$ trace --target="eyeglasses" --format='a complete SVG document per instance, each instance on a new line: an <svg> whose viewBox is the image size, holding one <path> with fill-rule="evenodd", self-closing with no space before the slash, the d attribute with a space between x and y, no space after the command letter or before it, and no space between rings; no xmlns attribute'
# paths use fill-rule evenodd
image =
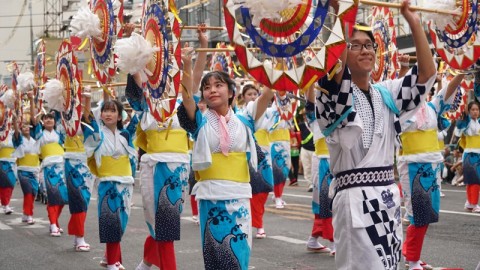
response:
<svg viewBox="0 0 480 270"><path fill-rule="evenodd" d="M347 48L353 51L361 51L363 47L368 51L373 51L377 49L378 48L378 44L374 43L359 44L357 43L347 43Z"/></svg>

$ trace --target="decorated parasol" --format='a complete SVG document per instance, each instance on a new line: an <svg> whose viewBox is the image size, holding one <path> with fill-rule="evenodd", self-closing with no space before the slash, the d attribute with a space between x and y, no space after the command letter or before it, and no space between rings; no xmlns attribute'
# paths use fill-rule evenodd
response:
<svg viewBox="0 0 480 270"><path fill-rule="evenodd" d="M375 41L378 45L376 52L376 60L374 68L371 73L371 77L374 82L380 82L386 79L391 79L396 78L397 60L396 36L392 12L386 7L373 7L371 26Z"/></svg>
<svg viewBox="0 0 480 270"><path fill-rule="evenodd" d="M273 89L291 91L305 88L331 70L337 63L339 57L346 46L344 33L350 33L355 21L357 6L355 1L339 1L339 14L328 13L329 1L314 1L310 0L300 1L292 0L270 1L266 0L258 1L246 1L224 0L224 9L225 21L229 37L234 47L238 59L243 68L257 81ZM276 69L278 63L284 62L285 58L291 58L296 57L298 62L289 69ZM315 56L309 60L305 59L303 52L308 49L313 51ZM256 50L250 48L260 48Z"/></svg>
<svg viewBox="0 0 480 270"><path fill-rule="evenodd" d="M446 17L447 21L443 23L429 23L429 30L432 41L439 56L451 67L455 69L466 69L473 65L480 56L480 41L477 36L478 34L477 28L478 14L478 0L461 0L461 14L456 20ZM456 10L455 2L452 8Z"/></svg>
<svg viewBox="0 0 480 270"><path fill-rule="evenodd" d="M34 92L34 100L37 105L38 108L42 108L42 104L43 100L40 97L40 88L43 88L43 85L47 82L47 78L45 70L46 64L46 45L44 40L41 40L38 44L37 50L37 54L35 58L34 69L34 79L36 86L33 90Z"/></svg>
<svg viewBox="0 0 480 270"><path fill-rule="evenodd" d="M235 77L234 76L233 62L231 58L231 55L229 51L216 51L212 56L212 58L210 68L211 71L223 71L230 75L231 78ZM218 49L224 48L228 48L226 44L222 42L223 43L218 43L216 47Z"/></svg>
<svg viewBox="0 0 480 270"><path fill-rule="evenodd" d="M61 44L56 54L56 79L47 82L43 91L43 97L48 107L61 112L62 123L68 136L74 136L76 135L80 125L82 109L81 104L81 87L82 89L80 74L78 68L78 63L71 44L68 40L64 40Z"/></svg>

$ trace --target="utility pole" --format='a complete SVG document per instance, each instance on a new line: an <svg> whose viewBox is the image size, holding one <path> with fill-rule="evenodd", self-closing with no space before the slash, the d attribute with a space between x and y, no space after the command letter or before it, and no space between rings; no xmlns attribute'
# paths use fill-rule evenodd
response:
<svg viewBox="0 0 480 270"><path fill-rule="evenodd" d="M31 67L33 71L34 59L34 51L33 34L33 30L32 13L32 0L29 0L29 4L30 20L30 44L31 62Z"/></svg>

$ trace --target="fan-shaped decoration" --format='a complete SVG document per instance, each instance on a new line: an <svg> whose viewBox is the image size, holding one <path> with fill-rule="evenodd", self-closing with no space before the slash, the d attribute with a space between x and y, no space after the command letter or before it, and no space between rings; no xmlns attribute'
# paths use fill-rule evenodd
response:
<svg viewBox="0 0 480 270"><path fill-rule="evenodd" d="M62 123L68 136L76 136L80 124L82 111L81 104L81 79L78 67L77 57L74 54L72 46L70 42L65 39L61 44L56 56L56 79L62 82L64 87L63 96L65 101L64 104L64 109L61 113L62 119Z"/></svg>
<svg viewBox="0 0 480 270"><path fill-rule="evenodd" d="M445 30L441 31L436 28L435 31L442 41L446 43L450 48L459 48L466 44L470 40L476 29L478 13L478 0L461 0L456 2L461 2L462 14L455 23L455 27L447 26Z"/></svg>
<svg viewBox="0 0 480 270"><path fill-rule="evenodd" d="M115 63L114 59L113 46L116 40L116 18L113 6L113 0L92 0L90 3L92 12L99 17L102 34L100 38L90 38L91 52L92 64L95 75L101 84L107 84L115 74Z"/></svg>
<svg viewBox="0 0 480 270"><path fill-rule="evenodd" d="M231 78L235 77L234 76L233 61L232 63L231 55L229 51L224 51L226 52L215 52L212 57L210 69L212 71L223 71L230 75ZM216 48L228 48L226 44L222 42L217 44Z"/></svg>
<svg viewBox="0 0 480 270"><path fill-rule="evenodd" d="M465 110L467 102L467 97L466 92L462 87L458 87L456 92L455 95L454 101L450 108L445 114L446 117L450 120L455 120L461 117L462 114Z"/></svg>
<svg viewBox="0 0 480 270"><path fill-rule="evenodd" d="M288 121L292 119L294 116L295 112L297 108L297 100L293 99L289 97L288 96L286 91L276 91L274 96L275 102L275 104L282 120ZM298 90L292 92L293 95L297 95L298 91Z"/></svg>
<svg viewBox="0 0 480 270"><path fill-rule="evenodd" d="M378 45L378 48L376 52L376 61L374 69L372 71L371 76L374 82L379 82L387 79L391 79L395 78L396 74L397 65L396 61L397 55L396 40L396 36L392 12L387 7L373 7L372 18L371 24L375 41Z"/></svg>
<svg viewBox="0 0 480 270"><path fill-rule="evenodd" d="M42 106L43 101L40 96L40 92L39 90L44 87L43 86L47 80L47 77L45 72L46 60L46 50L45 41L41 40L38 45L37 50L37 55L35 59L34 68L34 79L37 86L33 89L34 93L34 100L37 108L41 108Z"/></svg>
<svg viewBox="0 0 480 270"><path fill-rule="evenodd" d="M11 73L12 79L12 88L16 93L18 82L18 77L20 73L20 70L17 63L14 61L8 65L8 69Z"/></svg>
<svg viewBox="0 0 480 270"><path fill-rule="evenodd" d="M160 49L154 53L151 61L148 63L146 68L150 71L146 85L147 90L145 93L150 112L159 123L163 123L171 117L174 112L176 101L180 87L181 71L180 72L181 54L181 49L179 40L181 35L180 28L180 23L174 13L174 1L160 0L145 0L142 22L142 33L146 40L153 46Z"/></svg>
<svg viewBox="0 0 480 270"><path fill-rule="evenodd" d="M230 39L234 46L236 55L244 70L259 82L273 89L291 91L305 88L328 72L334 66L345 47L345 38L344 33L350 33L355 21L358 2L353 0L339 1L339 14L332 15L328 13L329 1L319 1L305 0L302 4L295 7L285 9L278 14L281 19L262 19L258 30L252 23L251 12L245 7L233 0L224 0L224 9L225 21ZM276 69L278 63L285 62L280 58L288 58L297 56L296 63L291 69ZM315 56L309 62L303 57L303 52L307 49L313 50ZM324 22L329 20L328 27ZM308 14L313 14L311 18Z"/></svg>
<svg viewBox="0 0 480 270"><path fill-rule="evenodd" d="M12 119L12 111L6 107L2 101L0 101L0 142L2 142L6 140L11 129Z"/></svg>
<svg viewBox="0 0 480 270"><path fill-rule="evenodd" d="M433 23L429 22L430 35L433 43L439 56L451 67L455 69L466 69L473 65L480 56L480 41L478 38L478 32L476 28L478 13L478 0L463 0L462 14L457 21L455 29L449 26L447 26L443 32L436 29Z"/></svg>

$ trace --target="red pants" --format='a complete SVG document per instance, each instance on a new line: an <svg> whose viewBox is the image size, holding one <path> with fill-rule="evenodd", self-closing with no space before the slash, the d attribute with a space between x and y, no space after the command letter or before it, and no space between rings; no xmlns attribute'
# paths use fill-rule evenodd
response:
<svg viewBox="0 0 480 270"><path fill-rule="evenodd" d="M11 197L12 197L13 189L13 187L4 187L0 188L0 199L1 205L5 206L9 205Z"/></svg>
<svg viewBox="0 0 480 270"><path fill-rule="evenodd" d="M34 202L35 199L33 194L26 194L25 196L24 194L23 210L23 214L29 216L33 216Z"/></svg>
<svg viewBox="0 0 480 270"><path fill-rule="evenodd" d="M267 200L268 196L267 192L263 193L261 193L253 194L251 199L250 202L251 206L252 222L252 227L259 228L263 228L263 217L265 210L265 204Z"/></svg>
<svg viewBox="0 0 480 270"><path fill-rule="evenodd" d="M466 187L467 200L470 204L475 205L477 205L479 200L479 196L480 186L479 184L467 184Z"/></svg>
<svg viewBox="0 0 480 270"><path fill-rule="evenodd" d="M47 205L47 211L50 223L50 224L54 224L58 227L60 228L58 221L59 218L64 205Z"/></svg>
<svg viewBox="0 0 480 270"><path fill-rule="evenodd" d="M155 241L150 235L146 239L144 246L144 262L153 264L158 267L162 270L176 270L176 262L174 248L174 241Z"/></svg>
<svg viewBox="0 0 480 270"><path fill-rule="evenodd" d="M286 182L283 182L279 184L275 184L274 187L274 194L276 198L281 198L283 193L284 187Z"/></svg>
<svg viewBox="0 0 480 270"><path fill-rule="evenodd" d="M193 216L198 216L198 205L196 200L195 199L195 195L191 195L190 198L192 213Z"/></svg>
<svg viewBox="0 0 480 270"><path fill-rule="evenodd" d="M84 227L87 213L86 212L83 212L79 213L75 213L71 214L71 217L68 226L68 234L70 235L74 235L78 237L83 237L84 235Z"/></svg>
<svg viewBox="0 0 480 270"><path fill-rule="evenodd" d="M107 260L107 264L109 265L113 265L118 262L122 263L121 250L120 242L117 242L113 243L106 243L106 251L105 256Z"/></svg>
<svg viewBox="0 0 480 270"><path fill-rule="evenodd" d="M334 230L332 224L332 218L320 218L319 215L315 215L314 223L313 226L311 236L316 237L323 237L321 238L331 241L329 242L334 242Z"/></svg>
<svg viewBox="0 0 480 270"><path fill-rule="evenodd" d="M400 182L398 182L397 185L400 191L400 198L403 198L403 191L402 186Z"/></svg>
<svg viewBox="0 0 480 270"><path fill-rule="evenodd" d="M406 238L404 243L402 252L406 259L406 261L410 261L415 262L420 260L421 253L423 245L424 238L427 230L428 229L428 225L423 226L419 226L409 225L406 232Z"/></svg>

